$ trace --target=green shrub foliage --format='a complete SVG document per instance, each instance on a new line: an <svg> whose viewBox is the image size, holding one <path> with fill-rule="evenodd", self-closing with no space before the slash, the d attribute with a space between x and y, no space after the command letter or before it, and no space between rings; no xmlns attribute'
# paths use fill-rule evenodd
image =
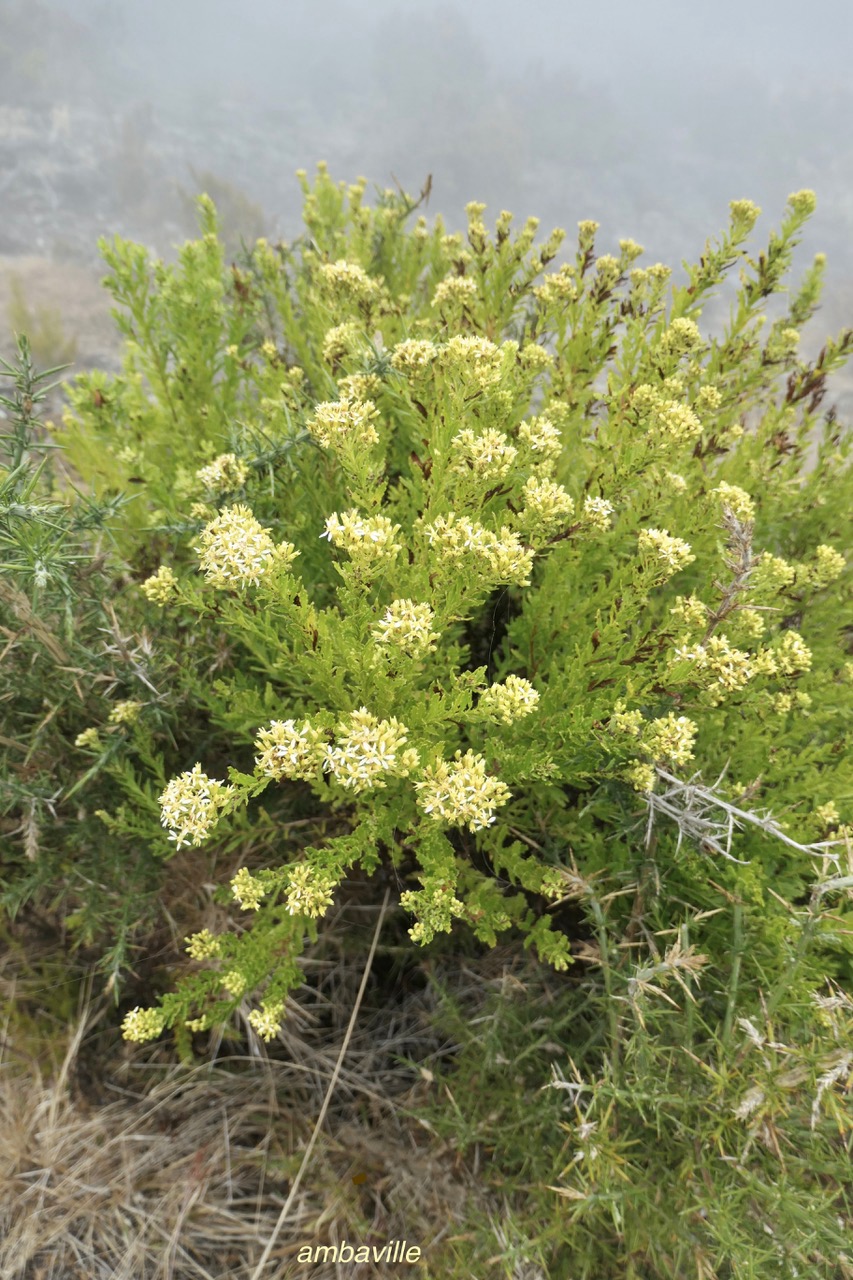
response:
<svg viewBox="0 0 853 1280"><path fill-rule="evenodd" d="M841 1155L851 1063L840 1047L849 1033L851 780L848 532L851 442L826 406L827 378L853 350L853 332L827 340L815 362L799 358L800 332L817 308L825 264L821 255L789 292L790 258L815 203L812 192L795 193L761 253L746 247L760 212L749 200L733 201L729 226L676 285L667 265L638 266L643 250L631 240L598 254L595 222L580 222L576 250L560 259L561 229L538 241L536 218L515 230L507 212L488 231L482 204L469 204L467 237L416 215L417 201L387 190L368 208L365 183L335 184L322 165L312 185L303 173L305 235L290 246L259 241L234 264L226 261L211 201L200 201L201 233L169 267L121 239L102 245L126 351L122 373L76 378L58 442L97 502L133 493L111 524L128 583L116 607L168 662L169 688L117 703L77 731L94 783L106 767L123 798L98 810L104 844L132 840L169 864L198 848L215 868L232 927L187 938L191 967L158 999L125 1015L125 1036L144 1041L171 1027L183 1045L246 1003L258 1034L273 1038L299 975L300 948L353 878L393 869L414 944L445 946L468 930L482 945L517 939L577 992L577 1035L567 1019L566 1049L579 1064L566 1158L547 1174L581 1243L558 1275L763 1275L724 1267L748 1255L758 1267L819 1265L807 1214L788 1224L798 1241L778 1248L775 1185L786 1142L810 1143L828 1171ZM653 1167L628 1149L668 1133L666 1231L648 1209ZM752 1177L755 1231L710 1202ZM702 327L703 306L722 288L732 295L729 323L716 335ZM812 1181L810 1195L834 1223L844 1210ZM104 734L122 725L106 761ZM699 1169L704 1142L720 1155Z"/></svg>

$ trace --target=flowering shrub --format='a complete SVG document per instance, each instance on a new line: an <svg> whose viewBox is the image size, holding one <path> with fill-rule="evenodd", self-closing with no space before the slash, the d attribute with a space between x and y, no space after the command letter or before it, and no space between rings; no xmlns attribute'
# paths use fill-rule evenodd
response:
<svg viewBox="0 0 853 1280"><path fill-rule="evenodd" d="M595 1102L577 1108L576 1159L554 1176L576 1219L598 1224L596 1168L616 1187L624 1151L609 1129L608 1098L626 1105L627 1057L653 1054L647 1023L665 1047L687 1042L696 1063L738 1053L737 1018L759 1019L764 990L803 1044L820 1043L821 982L849 983L850 702L853 671L841 607L848 598L849 439L823 404L829 376L853 350L851 332L827 341L816 362L800 360L796 337L817 306L824 263L819 255L770 324L766 301L783 292L793 250L815 197L798 191L761 255L745 249L760 212L749 200L733 201L729 227L677 286L662 263L642 268L634 241L597 257L595 222L580 222L576 252L553 270L564 232L537 243L535 218L515 233L505 212L490 236L479 204L468 205L468 238L412 216L415 202L386 191L367 209L364 184L335 184L322 167L313 186L303 174L307 237L291 246L260 243L227 268L209 202L202 202L202 233L169 268L120 240L104 248L127 342L123 373L77 378L59 440L99 500L135 488L113 531L127 574L120 609L168 655L171 684L157 711L124 701L72 735L94 781L107 767L124 799L99 811L106 841L141 840L163 858L198 850L216 867L233 926L188 937L189 968L159 1000L126 1013L124 1035L142 1041L172 1027L182 1045L244 1005L259 1036L274 1038L300 973L298 954L355 876L393 868L412 942L439 946L464 928L486 947L513 938L557 971L569 970L599 1021L583 1033ZM847 1067L832 1074L815 1047L809 1068L839 1125ZM729 326L706 333L701 310L740 267ZM769 1084L731 1104L737 1123L766 1123ZM122 728L121 747L104 759L103 736ZM643 1070L649 1096L661 1085L647 1056ZM673 1008L649 1014L656 994Z"/></svg>
<svg viewBox="0 0 853 1280"><path fill-rule="evenodd" d="M837 582L844 569L842 512L848 447L832 417L817 420L827 376L852 349L849 333L826 345L816 365L801 363L789 338L815 310L824 262L818 258L762 342L765 300L780 288L813 196L797 192L766 254L752 260L743 247L760 211L748 201L733 201L730 228L677 287L664 266L636 267L640 246L623 240L619 256L595 256L596 223L581 222L576 256L549 274L563 231L534 248L535 219L513 237L509 214L487 235L480 205L470 205L467 241L421 219L407 232L408 201L387 193L368 211L362 186L335 185L322 167L313 188L303 179L310 241L290 247L259 242L241 265L226 272L211 206L202 202L203 235L168 269L122 241L105 247L114 295L130 310L125 374L78 378L61 438L81 470L95 439L109 441L109 482L123 483L131 466L145 482L133 513L140 592L163 644L193 632L184 689L218 726L219 779L194 752L160 794L159 820L176 847L219 841L263 811L286 813L290 801L336 817L339 833L275 865L253 868L252 927L223 937L217 961L163 1001L165 1025L209 1025L228 1011L220 964L243 975L239 998L261 987L268 1006L284 1000L302 938L357 864L369 872L384 858L420 886L403 893L412 937L422 943L464 921L484 943L517 928L543 960L563 970L572 963L572 941L548 906L565 896L567 849L589 870L631 877L645 860L641 840L627 838L663 768L720 776L720 798L757 797L793 830L804 852L793 860L757 832L741 831L730 867L701 853L691 872L659 842L667 875L748 879L757 900L771 882L799 894L815 872L809 843L834 834L817 812L844 795L851 764L839 750L849 669L834 621ZM701 332L702 305L738 263L743 274L730 325L720 337ZM229 659L209 680L199 675L225 641ZM96 488L108 478L100 462L85 475Z"/></svg>

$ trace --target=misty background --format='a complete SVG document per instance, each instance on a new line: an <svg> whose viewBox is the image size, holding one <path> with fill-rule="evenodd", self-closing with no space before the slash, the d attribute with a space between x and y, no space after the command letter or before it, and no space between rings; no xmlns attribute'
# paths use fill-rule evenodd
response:
<svg viewBox="0 0 853 1280"><path fill-rule="evenodd" d="M112 336L106 296L98 288L97 236L117 233L141 241L166 258L194 231L193 197L204 188L221 204L232 238L298 235L301 195L293 170L327 160L333 177L418 191L432 174L428 217L440 211L451 228L464 227L467 200L487 202L487 222L507 207L519 220L536 213L543 236L556 224L567 228L569 254L578 219L598 220L597 253L613 252L619 237L631 236L647 248L643 262L693 260L727 223L729 199L751 197L765 210L751 241L757 251L781 217L787 194L806 186L817 191L818 207L797 257L802 265L819 249L829 256L825 302L812 326L811 354L825 335L853 322L853 5L848 1L736 0L526 0L472 0L438 3L397 0L108 0L0 0L0 349L8 349L10 298L23 296L28 306L55 305L78 340L77 364L110 363Z"/></svg>

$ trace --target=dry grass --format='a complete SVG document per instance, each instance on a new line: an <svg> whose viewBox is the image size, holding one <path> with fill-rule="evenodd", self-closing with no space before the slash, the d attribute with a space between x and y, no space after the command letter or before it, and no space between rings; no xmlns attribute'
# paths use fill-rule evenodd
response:
<svg viewBox="0 0 853 1280"><path fill-rule="evenodd" d="M274 1059L244 1024L233 1029L245 1052L223 1055L222 1040L210 1045L210 1059L195 1067L176 1066L171 1045L132 1047L119 1043L115 1008L87 997L65 1040L64 1055L53 1064L36 1061L5 1035L0 1050L0 1274L4 1280L184 1280L199 1277L248 1279L261 1257L292 1188L334 1070L363 968L309 960L317 968L305 1005L292 1001ZM386 992L373 986L359 1014L323 1128L263 1273L265 1279L338 1276L338 1267L296 1263L299 1247L341 1241L381 1244L400 1237L420 1245L427 1257L460 1219L466 1203L486 1201L471 1172L410 1111L431 1076L399 1061L400 1052L423 1063L448 1050L430 1026L428 989L411 993L390 1011ZM371 1277L389 1274L372 1264L346 1265L346 1276ZM8 960L0 971L7 1009L17 976ZM31 997L22 987L17 1003L27 1005Z"/></svg>

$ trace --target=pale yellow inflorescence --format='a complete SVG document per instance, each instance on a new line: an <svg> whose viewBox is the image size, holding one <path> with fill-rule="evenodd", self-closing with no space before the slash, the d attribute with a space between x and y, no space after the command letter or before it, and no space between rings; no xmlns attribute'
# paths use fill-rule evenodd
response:
<svg viewBox="0 0 853 1280"><path fill-rule="evenodd" d="M676 717L672 712L665 717L655 719L647 727L643 735L643 745L655 761L668 760L675 764L684 764L693 758L693 748L698 730L697 725L685 716Z"/></svg>
<svg viewBox="0 0 853 1280"><path fill-rule="evenodd" d="M371 447L379 442L379 436L373 424L378 415L375 404L369 400L364 402L344 397L337 401L325 402L315 405L313 418L306 423L308 431L325 448L339 449L349 444Z"/></svg>
<svg viewBox="0 0 853 1280"><path fill-rule="evenodd" d="M280 1032L284 1009L284 1004L280 1001L275 1001L270 1003L262 1002L261 1008L253 1010L248 1014L248 1022L260 1037L267 1042L271 1041Z"/></svg>
<svg viewBox="0 0 853 1280"><path fill-rule="evenodd" d="M468 374L481 389L486 390L501 379L503 371L503 354L507 345L502 349L486 338L473 335L469 336L455 335L440 349L439 358L442 367ZM512 344L514 351L517 352L517 344Z"/></svg>
<svg viewBox="0 0 853 1280"><path fill-rule="evenodd" d="M319 269L320 278L331 292L347 296L358 301L368 300L374 296L379 288L377 282L367 274L361 266L341 259L334 263L322 264Z"/></svg>
<svg viewBox="0 0 853 1280"><path fill-rule="evenodd" d="M225 453L217 457L210 463L196 471L196 477L207 491L214 495L232 492L244 486L249 474L249 467L233 453Z"/></svg>
<svg viewBox="0 0 853 1280"><path fill-rule="evenodd" d="M209 582L219 587L250 583L257 586L260 579L274 565L289 566L299 553L290 543L275 544L269 532L256 519L249 508L240 503L223 509L218 516L205 527L198 538L200 566Z"/></svg>
<svg viewBox="0 0 853 1280"><path fill-rule="evenodd" d="M687 542L679 538L671 536L667 531L650 528L641 530L638 536L638 547L640 551L652 557L662 565L670 577L695 559Z"/></svg>
<svg viewBox="0 0 853 1280"><path fill-rule="evenodd" d="M77 748L99 750L102 746L102 742L100 737L99 730L95 727L89 727L76 736L74 744Z"/></svg>
<svg viewBox="0 0 853 1280"><path fill-rule="evenodd" d="M350 321L330 328L325 334L322 351L323 359L328 363L333 364L352 352L357 346L361 338L361 332L358 325Z"/></svg>
<svg viewBox="0 0 853 1280"><path fill-rule="evenodd" d="M210 930L204 929L199 932L190 936L186 940L185 950L191 958L199 961L215 957L221 953L221 941Z"/></svg>
<svg viewBox="0 0 853 1280"><path fill-rule="evenodd" d="M693 440L702 432L702 425L698 417L688 405L662 396L658 389L648 384L642 384L635 389L632 399L632 407L639 413L649 437L653 442L668 443L685 443Z"/></svg>
<svg viewBox="0 0 853 1280"><path fill-rule="evenodd" d="M510 799L510 791L502 781L487 774L485 759L470 750L463 755L458 750L453 761L441 760L424 769L422 778L414 784L418 792L418 805L435 820L442 820L455 825L467 825L472 832L488 827L495 821L495 810Z"/></svg>
<svg viewBox="0 0 853 1280"><path fill-rule="evenodd" d="M692 630L700 630L705 628L708 622L709 612L707 607L702 600L692 595L687 597L680 596L676 598L675 604L670 608L670 613Z"/></svg>
<svg viewBox="0 0 853 1280"><path fill-rule="evenodd" d="M792 675L798 672L810 669L812 662L812 654L801 635L795 631L789 629L783 635L774 655L781 673L787 675Z"/></svg>
<svg viewBox="0 0 853 1280"><path fill-rule="evenodd" d="M503 723L509 724L530 714L535 710L540 699L539 693L527 679L510 674L503 683L494 683L480 696L478 710Z"/></svg>
<svg viewBox="0 0 853 1280"><path fill-rule="evenodd" d="M407 339L394 346L391 355L391 364L398 371L410 374L424 370L436 359L439 349L433 342L428 340Z"/></svg>
<svg viewBox="0 0 853 1280"><path fill-rule="evenodd" d="M115 724L134 724L137 720L144 704L134 699L124 699L115 704L108 717L108 723Z"/></svg>
<svg viewBox="0 0 853 1280"><path fill-rule="evenodd" d="M169 838L175 841L177 850L186 845L200 846L215 826L222 810L234 793L234 787L210 778L202 771L200 763L196 763L192 769L171 780L159 798L162 825L170 830Z"/></svg>
<svg viewBox="0 0 853 1280"><path fill-rule="evenodd" d="M381 621L374 625L371 632L377 643L396 646L411 656L420 656L435 649L439 634L431 630L435 615L431 607L424 603L417 603L409 599L397 599L389 605Z"/></svg>
<svg viewBox="0 0 853 1280"><path fill-rule="evenodd" d="M815 557L817 562L809 568L808 575L812 584L818 587L828 586L840 576L846 565L845 557L832 547L826 544L822 544L816 548Z"/></svg>
<svg viewBox="0 0 853 1280"><path fill-rule="evenodd" d="M538 416L521 423L518 430L518 440L533 456L533 460L545 470L551 470L562 451L562 436L558 428L546 417Z"/></svg>
<svg viewBox="0 0 853 1280"><path fill-rule="evenodd" d="M338 724L336 728L336 746L326 748L324 767L345 787L358 793L371 789L385 787L384 775L407 776L418 765L418 752L412 749L403 750L408 738L408 729L395 718L380 720L363 706L350 714L349 719Z"/></svg>
<svg viewBox="0 0 853 1280"><path fill-rule="evenodd" d="M165 1014L160 1010L149 1008L142 1008L137 1006L126 1014L122 1023L122 1033L124 1039L134 1042L144 1042L154 1039L161 1034L165 1025Z"/></svg>
<svg viewBox="0 0 853 1280"><path fill-rule="evenodd" d="M272 721L268 727L260 730L254 744L260 754L254 758L256 766L265 775L277 780L284 778L310 780L316 777L325 757L325 743L322 735L307 719L298 724L294 719L283 721Z"/></svg>
<svg viewBox="0 0 853 1280"><path fill-rule="evenodd" d="M312 918L318 918L324 915L333 902L334 882L329 874L303 863L291 869L286 899L288 912L292 915L306 915Z"/></svg>
<svg viewBox="0 0 853 1280"><path fill-rule="evenodd" d="M697 324L691 318L681 317L672 321L662 334L658 344L659 350L663 356L677 357L693 351L702 345L703 340Z"/></svg>
<svg viewBox="0 0 853 1280"><path fill-rule="evenodd" d="M574 509L574 502L565 488L549 479L533 475L528 478L523 487L522 494L524 501L522 516L525 526L543 534L549 534L563 525L572 516Z"/></svg>
<svg viewBox="0 0 853 1280"><path fill-rule="evenodd" d="M266 888L258 877L252 875L247 867L242 867L236 872L230 883L233 896L244 910L259 910L262 900L266 893Z"/></svg>
<svg viewBox="0 0 853 1280"><path fill-rule="evenodd" d="M175 595L178 585L178 580L170 567L166 565L161 565L157 572L142 583L139 590L153 603L163 606Z"/></svg>
<svg viewBox="0 0 853 1280"><path fill-rule="evenodd" d="M450 470L467 475L470 471L486 481L505 479L513 467L518 451L509 441L507 436L494 428L489 428L479 434L467 428L457 433L451 441L452 462Z"/></svg>
<svg viewBox="0 0 853 1280"><path fill-rule="evenodd" d="M641 792L650 792L654 790L656 782L656 772L653 765L637 761L626 769L624 776L634 789Z"/></svg>
<svg viewBox="0 0 853 1280"><path fill-rule="evenodd" d="M688 660L696 664L698 670L709 674L713 683L718 684L727 692L734 692L743 688L757 671L755 658L747 652L734 647L725 635L713 635L702 645L697 645L692 648L682 646L675 650L674 656L677 661Z"/></svg>
<svg viewBox="0 0 853 1280"><path fill-rule="evenodd" d="M529 585L533 562L534 552L523 547L516 534L504 527L498 535L466 517L457 517L454 513L439 517L423 529L431 545L436 548L441 558L453 562L464 560L472 554L482 562L486 571L485 575L496 583L513 582L523 586Z"/></svg>
<svg viewBox="0 0 853 1280"><path fill-rule="evenodd" d="M327 518L324 531L319 537L327 539L334 546L347 551L354 563L364 566L376 561L395 558L403 546L394 539L400 529L400 525L393 525L386 516L363 517L355 508L339 515L335 514Z"/></svg>
<svg viewBox="0 0 853 1280"><path fill-rule="evenodd" d="M433 299L433 305L439 309L450 304L463 305L472 301L477 295L477 286L475 281L469 277L452 275L439 282L436 288Z"/></svg>
<svg viewBox="0 0 853 1280"><path fill-rule="evenodd" d="M718 494L722 505L730 511L740 522L749 523L753 521L755 516L755 503L749 494L740 487L722 481L714 491Z"/></svg>
<svg viewBox="0 0 853 1280"><path fill-rule="evenodd" d="M609 529L614 508L611 502L606 499L595 496L587 496L584 501L582 514L584 523L587 527L603 532Z"/></svg>

